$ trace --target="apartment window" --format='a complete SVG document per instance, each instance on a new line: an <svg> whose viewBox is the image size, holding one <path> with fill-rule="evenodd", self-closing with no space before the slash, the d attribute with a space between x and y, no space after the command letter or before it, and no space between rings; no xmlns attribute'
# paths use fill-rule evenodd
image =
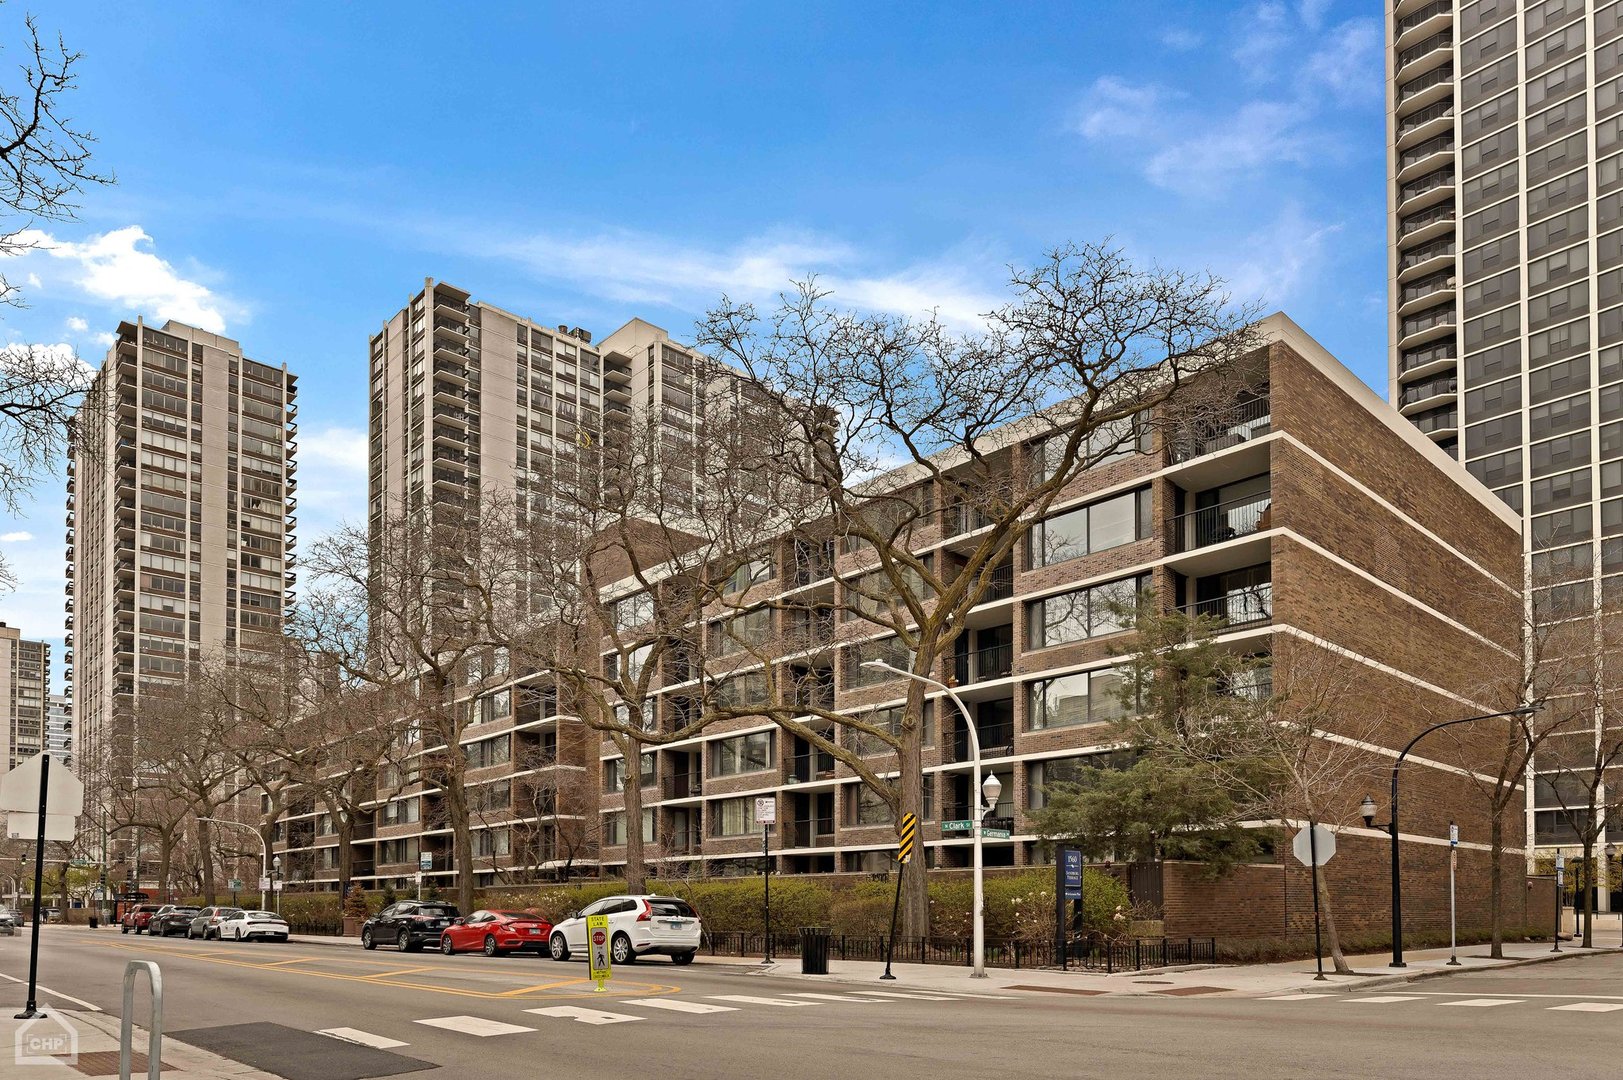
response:
<svg viewBox="0 0 1623 1080"><path fill-rule="evenodd" d="M653 622L655 603L652 595L647 592L640 592L635 595L618 600L613 604L613 616L616 627L624 631Z"/></svg>
<svg viewBox="0 0 1623 1080"><path fill-rule="evenodd" d="M1465 414L1467 422L1508 412L1519 408L1521 403L1520 379L1512 378L1488 386L1468 391L1465 396Z"/></svg>
<svg viewBox="0 0 1623 1080"><path fill-rule="evenodd" d="M1468 282L1478 280L1483 276L1517 265L1520 248L1519 234L1513 233L1488 242L1465 253L1462 262L1464 278Z"/></svg>
<svg viewBox="0 0 1623 1080"><path fill-rule="evenodd" d="M1518 372L1520 368L1520 345L1517 340L1465 357L1465 372L1467 384L1474 386L1497 377Z"/></svg>
<svg viewBox="0 0 1623 1080"><path fill-rule="evenodd" d="M1519 310L1513 306L1493 313L1468 320L1464 329L1464 344L1467 351L1497 343L1517 335L1520 328Z"/></svg>
<svg viewBox="0 0 1623 1080"><path fill-rule="evenodd" d="M1028 568L1051 565L1147 538L1151 535L1153 512L1150 488L1146 487L1054 516L1036 524L1029 533L1028 552Z"/></svg>
<svg viewBox="0 0 1623 1080"><path fill-rule="evenodd" d="M1579 21L1527 47L1525 51L1526 69L1529 76L1537 75L1550 65L1561 61L1574 54L1582 51L1585 43L1585 24ZM1511 29L1514 38L1514 25L1506 23Z"/></svg>
<svg viewBox="0 0 1623 1080"><path fill-rule="evenodd" d="M1498 97L1465 111L1461 119L1461 139L1469 141L1482 134L1514 121L1517 115L1518 95L1514 88Z"/></svg>
<svg viewBox="0 0 1623 1080"><path fill-rule="evenodd" d="M1530 449L1531 475L1536 478L1547 476L1553 473L1587 464L1590 459L1590 448L1589 433L1583 430L1545 442L1534 444Z"/></svg>
<svg viewBox="0 0 1623 1080"><path fill-rule="evenodd" d="M1529 190L1527 194L1527 214L1530 221L1554 212L1566 210L1584 201L1587 195L1587 174L1580 170Z"/></svg>
<svg viewBox="0 0 1623 1080"><path fill-rule="evenodd" d="M712 836L725 837L750 835L758 831L759 827L754 820L754 800L751 796L714 801L707 805L707 812L710 822L710 832Z"/></svg>
<svg viewBox="0 0 1623 1080"><path fill-rule="evenodd" d="M603 815L603 844L610 846L623 846L627 841L626 819L624 812L611 812ZM642 811L642 836L644 843L652 843L655 838L655 817L653 808L647 808Z"/></svg>
<svg viewBox="0 0 1623 1080"><path fill-rule="evenodd" d="M1508 199L1498 204L1466 216L1464 224L1464 244L1471 245L1510 232L1518 225L1518 211L1515 199Z"/></svg>
<svg viewBox="0 0 1623 1080"><path fill-rule="evenodd" d="M1590 337L1588 319L1579 319L1569 323L1531 334L1528 339L1528 366L1536 367L1580 353L1587 353Z"/></svg>
<svg viewBox="0 0 1623 1080"><path fill-rule="evenodd" d="M1519 481L1522 477L1522 452L1518 449L1473 460L1467 463L1467 469L1480 481L1491 488L1505 484Z"/></svg>
<svg viewBox="0 0 1623 1080"><path fill-rule="evenodd" d="M851 824L862 826L891 824L895 819L888 803L866 783L859 783L849 787L850 798Z"/></svg>
<svg viewBox="0 0 1623 1080"><path fill-rule="evenodd" d="M730 593L742 592L754 585L771 579L773 575L772 561L770 556L758 556L745 561L736 567L727 578L723 590Z"/></svg>
<svg viewBox="0 0 1623 1080"><path fill-rule="evenodd" d="M1590 501L1592 494L1591 472L1585 468L1573 472L1533 481L1530 490L1529 510L1534 513L1558 509Z"/></svg>
<svg viewBox="0 0 1623 1080"><path fill-rule="evenodd" d="M477 769L508 763L511 755L511 741L509 736L504 735L467 744L464 747L469 769Z"/></svg>
<svg viewBox="0 0 1623 1080"><path fill-rule="evenodd" d="M1590 539L1592 533L1592 521L1591 508L1585 505L1531 519L1533 547L1538 549Z"/></svg>
<svg viewBox="0 0 1623 1080"><path fill-rule="evenodd" d="M1530 188L1550 178L1578 168L1587 162L1587 144L1584 134L1580 132L1528 153L1526 182Z"/></svg>
<svg viewBox="0 0 1623 1080"><path fill-rule="evenodd" d="M765 771L773 767L774 763L775 732L768 730L716 740L707 745L711 776L718 777Z"/></svg>
<svg viewBox="0 0 1623 1080"><path fill-rule="evenodd" d="M1582 394L1569 398L1531 408L1528 413L1529 421L1529 440L1534 441L1588 426L1590 418L1590 403L1588 394Z"/></svg>
<svg viewBox="0 0 1623 1080"><path fill-rule="evenodd" d="M1113 668L1072 674L1029 684L1027 688L1027 728L1033 731L1105 722L1123 718L1127 711L1123 696L1126 682L1122 674Z"/></svg>
<svg viewBox="0 0 1623 1080"><path fill-rule="evenodd" d="M1549 285L1556 285L1581 275L1587 270L1589 263L1587 246L1579 245L1530 262L1528 266L1528 285L1530 290L1536 290Z"/></svg>
<svg viewBox="0 0 1623 1080"><path fill-rule="evenodd" d="M1536 78L1529 80L1526 92L1528 109L1536 108L1548 100L1556 100L1567 94L1581 90L1585 80L1585 60L1580 57Z"/></svg>
<svg viewBox="0 0 1623 1080"><path fill-rule="evenodd" d="M1050 790L1053 785L1078 783L1086 768L1099 766L1105 759L1106 755L1079 755L1070 757L1046 759L1032 762L1027 766L1027 807L1035 811L1048 806Z"/></svg>
<svg viewBox="0 0 1623 1080"><path fill-rule="evenodd" d="M1568 133L1583 125L1586 119L1587 105L1585 96L1578 95L1528 118L1526 139L1529 149L1540 147L1552 140Z"/></svg>
<svg viewBox="0 0 1623 1080"><path fill-rule="evenodd" d="M1531 226L1527 229L1528 241L1528 255L1533 256L1540 255L1550 250L1587 237L1588 233L1587 207L1580 207Z"/></svg>
<svg viewBox="0 0 1623 1080"><path fill-rule="evenodd" d="M1028 605L1029 648L1044 648L1118 632L1129 628L1141 593L1150 588L1151 578L1146 574L1044 598Z"/></svg>
<svg viewBox="0 0 1623 1080"><path fill-rule="evenodd" d="M1588 283L1581 281L1531 299L1528 304L1529 320L1528 325L1530 330L1544 329L1552 320L1568 319L1588 311Z"/></svg>
<svg viewBox="0 0 1623 1080"><path fill-rule="evenodd" d="M626 762L624 758L615 758L604 762L604 790L610 793L623 791L627 781ZM653 784L655 777L655 753L642 753L639 758L639 785L646 786Z"/></svg>
<svg viewBox="0 0 1623 1080"><path fill-rule="evenodd" d="M378 818L380 825L394 825L420 822L421 804L419 798L412 798L392 800L386 803L380 808Z"/></svg>
<svg viewBox="0 0 1623 1080"><path fill-rule="evenodd" d="M718 654L723 656L735 654L748 648L759 647L770 638L772 629L771 608L760 608L733 617L722 623L715 624L714 630Z"/></svg>

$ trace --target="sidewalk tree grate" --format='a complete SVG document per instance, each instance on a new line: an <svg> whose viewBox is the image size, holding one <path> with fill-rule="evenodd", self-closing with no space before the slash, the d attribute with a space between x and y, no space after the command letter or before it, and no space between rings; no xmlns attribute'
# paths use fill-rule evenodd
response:
<svg viewBox="0 0 1623 1080"><path fill-rule="evenodd" d="M95 1077L120 1075L120 1052L116 1050L84 1052L80 1053L76 1060L63 1059L65 1063L70 1064L81 1074ZM132 1075L137 1074L145 1075L148 1069L148 1059L146 1053L135 1051L132 1055ZM161 1071L175 1071L175 1066L160 1062Z"/></svg>

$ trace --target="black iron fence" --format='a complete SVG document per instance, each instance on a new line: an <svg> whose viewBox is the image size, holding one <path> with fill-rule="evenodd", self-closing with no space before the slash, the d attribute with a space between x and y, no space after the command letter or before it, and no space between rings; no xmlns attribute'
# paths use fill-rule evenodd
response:
<svg viewBox="0 0 1623 1080"><path fill-rule="evenodd" d="M1215 938L1165 939L1078 939L1067 942L1006 940L988 940L985 945L986 966L1012 969L1061 967L1111 972L1174 966L1216 963ZM895 944L894 962L972 966L973 939L950 937L918 938L898 937ZM829 956L831 960L885 961L888 937L832 934L829 940ZM703 947L711 956L762 956L766 935L757 932L705 932ZM772 956L786 958L800 956L801 942L799 932L778 932L771 935Z"/></svg>

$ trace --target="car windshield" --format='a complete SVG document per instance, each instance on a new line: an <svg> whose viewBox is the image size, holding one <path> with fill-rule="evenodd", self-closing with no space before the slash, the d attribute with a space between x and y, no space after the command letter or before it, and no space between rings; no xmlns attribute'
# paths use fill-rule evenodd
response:
<svg viewBox="0 0 1623 1080"><path fill-rule="evenodd" d="M696 917L693 909L687 902L680 899L670 898L650 898L648 901L652 916L689 918Z"/></svg>
<svg viewBox="0 0 1623 1080"><path fill-rule="evenodd" d="M280 921L280 916L272 912L262 911L251 911L246 913L247 918L258 920L273 920Z"/></svg>
<svg viewBox="0 0 1623 1080"><path fill-rule="evenodd" d="M534 921L542 921L542 917L537 914L518 911L498 911L491 913L500 918L515 920Z"/></svg>
<svg viewBox="0 0 1623 1080"><path fill-rule="evenodd" d="M434 905L423 905L418 908L416 913L422 915L438 917L454 917L456 914L456 909L450 906Z"/></svg>

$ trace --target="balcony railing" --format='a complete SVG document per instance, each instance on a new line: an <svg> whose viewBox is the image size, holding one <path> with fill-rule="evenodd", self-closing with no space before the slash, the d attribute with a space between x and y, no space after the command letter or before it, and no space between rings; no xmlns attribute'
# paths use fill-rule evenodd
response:
<svg viewBox="0 0 1623 1080"><path fill-rule="evenodd" d="M1452 11L1453 4L1451 0L1433 0L1433 2L1397 20L1396 33L1398 37L1438 14Z"/></svg>
<svg viewBox="0 0 1623 1080"><path fill-rule="evenodd" d="M798 754L793 759L788 779L793 783L807 783L821 779L827 779L833 777L835 769L835 760L832 754L819 752L807 754Z"/></svg>
<svg viewBox="0 0 1623 1080"><path fill-rule="evenodd" d="M702 792L702 775L694 773L680 773L664 778L662 785L662 794L665 799L681 799L701 796Z"/></svg>
<svg viewBox="0 0 1623 1080"><path fill-rule="evenodd" d="M1217 618L1222 620L1230 627L1237 627L1270 621L1272 617L1272 594L1271 581L1229 592L1223 596L1186 605L1181 610L1192 616Z"/></svg>
<svg viewBox="0 0 1623 1080"><path fill-rule="evenodd" d="M1221 543L1268 529L1271 515L1271 490L1195 510L1178 516L1176 535L1179 552L1184 552Z"/></svg>
<svg viewBox="0 0 1623 1080"><path fill-rule="evenodd" d="M1416 349L1406 350L1401 355L1399 369L1402 373L1442 360L1458 360L1458 344L1455 338L1447 338Z"/></svg>
<svg viewBox="0 0 1623 1080"><path fill-rule="evenodd" d="M1271 431L1271 406L1267 396L1237 405L1217 416L1203 417L1185 426L1183 430L1176 432L1171 442L1172 459L1176 464L1265 436Z"/></svg>
<svg viewBox="0 0 1623 1080"><path fill-rule="evenodd" d="M1007 677L1012 673L1013 644L1001 644L955 655L955 678L960 685L974 682Z"/></svg>
<svg viewBox="0 0 1623 1080"><path fill-rule="evenodd" d="M1400 271L1405 271L1435 258L1454 255L1456 252L1454 235L1448 235L1404 250L1400 253L1399 262Z"/></svg>
<svg viewBox="0 0 1623 1080"><path fill-rule="evenodd" d="M1446 64L1400 86L1398 93L1398 103L1401 104L1440 84L1451 82L1453 78L1453 64Z"/></svg>
<svg viewBox="0 0 1623 1080"><path fill-rule="evenodd" d="M990 603L1008 599L1013 596L1014 574L1012 564L1005 564L995 568L992 572L986 591L978 603Z"/></svg>
<svg viewBox="0 0 1623 1080"><path fill-rule="evenodd" d="M828 818L795 820L791 825L791 840L792 846L801 848L810 847L833 847L837 841L832 819Z"/></svg>
<svg viewBox="0 0 1623 1080"><path fill-rule="evenodd" d="M1444 377L1430 379L1406 386L1402 389L1399 400L1401 406L1406 406L1427 399L1444 395L1451 395L1457 392L1458 382L1455 376L1449 375Z"/></svg>

